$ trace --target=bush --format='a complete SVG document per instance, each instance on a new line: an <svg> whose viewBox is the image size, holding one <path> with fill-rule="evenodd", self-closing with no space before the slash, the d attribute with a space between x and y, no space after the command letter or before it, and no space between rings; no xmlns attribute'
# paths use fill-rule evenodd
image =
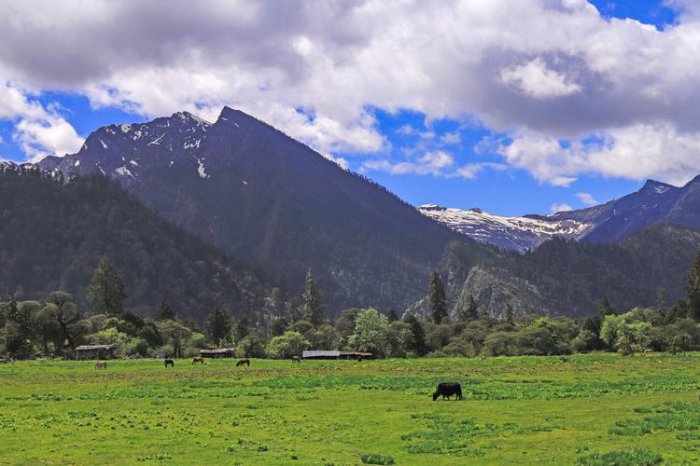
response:
<svg viewBox="0 0 700 466"><path fill-rule="evenodd" d="M636 449L630 450L617 450L602 454L598 453L579 458L577 461L578 464L588 466L654 466L662 463L662 458L660 454L648 450Z"/></svg>
<svg viewBox="0 0 700 466"><path fill-rule="evenodd" d="M361 456L362 464L386 465L391 465L395 464L394 458L388 455L370 454L365 454Z"/></svg>
<svg viewBox="0 0 700 466"><path fill-rule="evenodd" d="M270 357L281 359L290 358L295 355L299 355L304 350L309 348L310 344L308 340L299 332L289 331L281 335L273 338L267 346L267 352Z"/></svg>

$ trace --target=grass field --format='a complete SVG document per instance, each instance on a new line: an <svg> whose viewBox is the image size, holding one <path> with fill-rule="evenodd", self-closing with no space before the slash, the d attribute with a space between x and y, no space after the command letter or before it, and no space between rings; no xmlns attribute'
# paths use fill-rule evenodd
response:
<svg viewBox="0 0 700 466"><path fill-rule="evenodd" d="M368 461L426 465L455 464L687 464L700 464L700 352L684 356L652 355L623 358L613 354L576 355L567 360L556 357L535 357L353 361L307 361L295 365L288 361L253 360L251 367L236 368L233 360L208 361L206 366L192 366L189 361L177 360L175 369L165 369L159 360L109 361L107 370L96 371L90 362L34 361L0 366L0 464L336 464L362 464L362 455ZM465 400L433 402L429 396L438 381L461 381Z"/></svg>

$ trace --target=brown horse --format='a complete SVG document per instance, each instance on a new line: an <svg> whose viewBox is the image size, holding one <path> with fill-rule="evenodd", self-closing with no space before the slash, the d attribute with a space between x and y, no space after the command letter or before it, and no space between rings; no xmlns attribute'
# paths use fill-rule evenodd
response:
<svg viewBox="0 0 700 466"><path fill-rule="evenodd" d="M174 360L170 358L166 358L164 361L164 366L165 368L169 367L169 366L174 368Z"/></svg>
<svg viewBox="0 0 700 466"><path fill-rule="evenodd" d="M236 367L239 367L245 365L249 367L250 365L250 359L246 358L244 359L242 359L237 362Z"/></svg>
<svg viewBox="0 0 700 466"><path fill-rule="evenodd" d="M97 361L94 366L96 370L105 369L107 368L107 363L102 361Z"/></svg>
<svg viewBox="0 0 700 466"><path fill-rule="evenodd" d="M193 357L192 360L192 364L200 363L200 364L204 365L205 363L204 358L202 357Z"/></svg>
<svg viewBox="0 0 700 466"><path fill-rule="evenodd" d="M301 362L301 358L298 356L292 356L291 359L292 363L296 362L299 363Z"/></svg>

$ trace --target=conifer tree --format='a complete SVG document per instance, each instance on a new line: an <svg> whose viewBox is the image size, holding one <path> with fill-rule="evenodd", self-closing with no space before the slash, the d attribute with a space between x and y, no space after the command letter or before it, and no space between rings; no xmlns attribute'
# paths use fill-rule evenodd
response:
<svg viewBox="0 0 700 466"><path fill-rule="evenodd" d="M505 321L511 324L514 323L515 312L511 303L507 303L505 310Z"/></svg>
<svg viewBox="0 0 700 466"><path fill-rule="evenodd" d="M324 317L324 312L321 295L315 284L311 269L309 269L307 273L305 284L305 289L302 296L303 306L302 304L303 318L315 326L318 326L323 323Z"/></svg>
<svg viewBox="0 0 700 466"><path fill-rule="evenodd" d="M217 307L212 310L207 319L206 324L206 332L211 341L218 345L224 340L229 337L231 329L231 321L224 311Z"/></svg>
<svg viewBox="0 0 700 466"><path fill-rule="evenodd" d="M428 295L431 317L434 323L439 324L448 318L446 298L443 283L437 271L433 271L430 278Z"/></svg>
<svg viewBox="0 0 700 466"><path fill-rule="evenodd" d="M175 320L175 313L170 305L167 301L163 300L160 304L158 310L158 317L160 321L167 320Z"/></svg>
<svg viewBox="0 0 700 466"><path fill-rule="evenodd" d="M102 258L95 270L88 291L88 301L91 306L94 313L99 314L105 314L118 316L122 314L124 309L123 304L126 297L124 284L121 277L115 267L106 258Z"/></svg>
<svg viewBox="0 0 700 466"><path fill-rule="evenodd" d="M598 314L602 322L606 316L611 315L617 315L616 309L612 305L606 297L604 297L600 305L598 310Z"/></svg>
<svg viewBox="0 0 700 466"><path fill-rule="evenodd" d="M409 325L410 330L409 337L406 342L406 350L413 352L418 356L424 356L427 352L427 348L424 330L419 320L414 315L409 315L404 318L404 322Z"/></svg>
<svg viewBox="0 0 700 466"><path fill-rule="evenodd" d="M700 251L694 261L689 275L687 288L688 300L688 311L691 317L697 321L700 321Z"/></svg>

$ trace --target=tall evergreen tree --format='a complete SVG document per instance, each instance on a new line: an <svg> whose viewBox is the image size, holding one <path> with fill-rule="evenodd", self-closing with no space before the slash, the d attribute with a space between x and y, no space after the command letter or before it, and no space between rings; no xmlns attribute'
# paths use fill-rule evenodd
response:
<svg viewBox="0 0 700 466"><path fill-rule="evenodd" d="M505 312L505 321L511 324L514 323L515 318L515 314L514 309L511 303L510 302L506 305Z"/></svg>
<svg viewBox="0 0 700 466"><path fill-rule="evenodd" d="M437 324L439 324L448 318L446 297L444 287L441 279L437 271L433 271L430 278L428 295L429 301L429 306L432 320Z"/></svg>
<svg viewBox="0 0 700 466"><path fill-rule="evenodd" d="M302 304L303 318L311 323L315 326L318 326L324 322L324 312L321 295L315 284L311 269L309 269L306 276L305 289L302 296L303 306Z"/></svg>
<svg viewBox="0 0 700 466"><path fill-rule="evenodd" d="M226 313L218 307L215 307L210 313L206 321L206 332L211 341L218 345L224 340L229 337L231 329L231 323L230 319Z"/></svg>
<svg viewBox="0 0 700 466"><path fill-rule="evenodd" d="M102 258L99 262L94 272L88 291L88 301L91 306L94 313L99 314L105 314L118 316L122 314L124 309L123 304L126 297L125 286L119 273L115 267L111 264L107 258Z"/></svg>
<svg viewBox="0 0 700 466"><path fill-rule="evenodd" d="M688 298L688 310L691 317L697 321L700 321L700 251L696 256L690 271L687 288Z"/></svg>
<svg viewBox="0 0 700 466"><path fill-rule="evenodd" d="M163 300L159 303L158 314L158 319L162 321L165 320L175 320L175 313L170 305L167 301Z"/></svg>
<svg viewBox="0 0 700 466"><path fill-rule="evenodd" d="M387 313L387 317L389 321L389 322L393 322L399 320L399 317L395 309L391 308Z"/></svg>
<svg viewBox="0 0 700 466"><path fill-rule="evenodd" d="M414 353L418 356L424 356L427 352L427 347L425 339L425 333L423 327L418 319L414 315L409 315L404 318L404 322L409 325L410 332L406 344L406 349Z"/></svg>
<svg viewBox="0 0 700 466"><path fill-rule="evenodd" d="M606 316L611 315L617 315L617 311L609 301L607 297L604 297L598 309L598 314L602 322Z"/></svg>

